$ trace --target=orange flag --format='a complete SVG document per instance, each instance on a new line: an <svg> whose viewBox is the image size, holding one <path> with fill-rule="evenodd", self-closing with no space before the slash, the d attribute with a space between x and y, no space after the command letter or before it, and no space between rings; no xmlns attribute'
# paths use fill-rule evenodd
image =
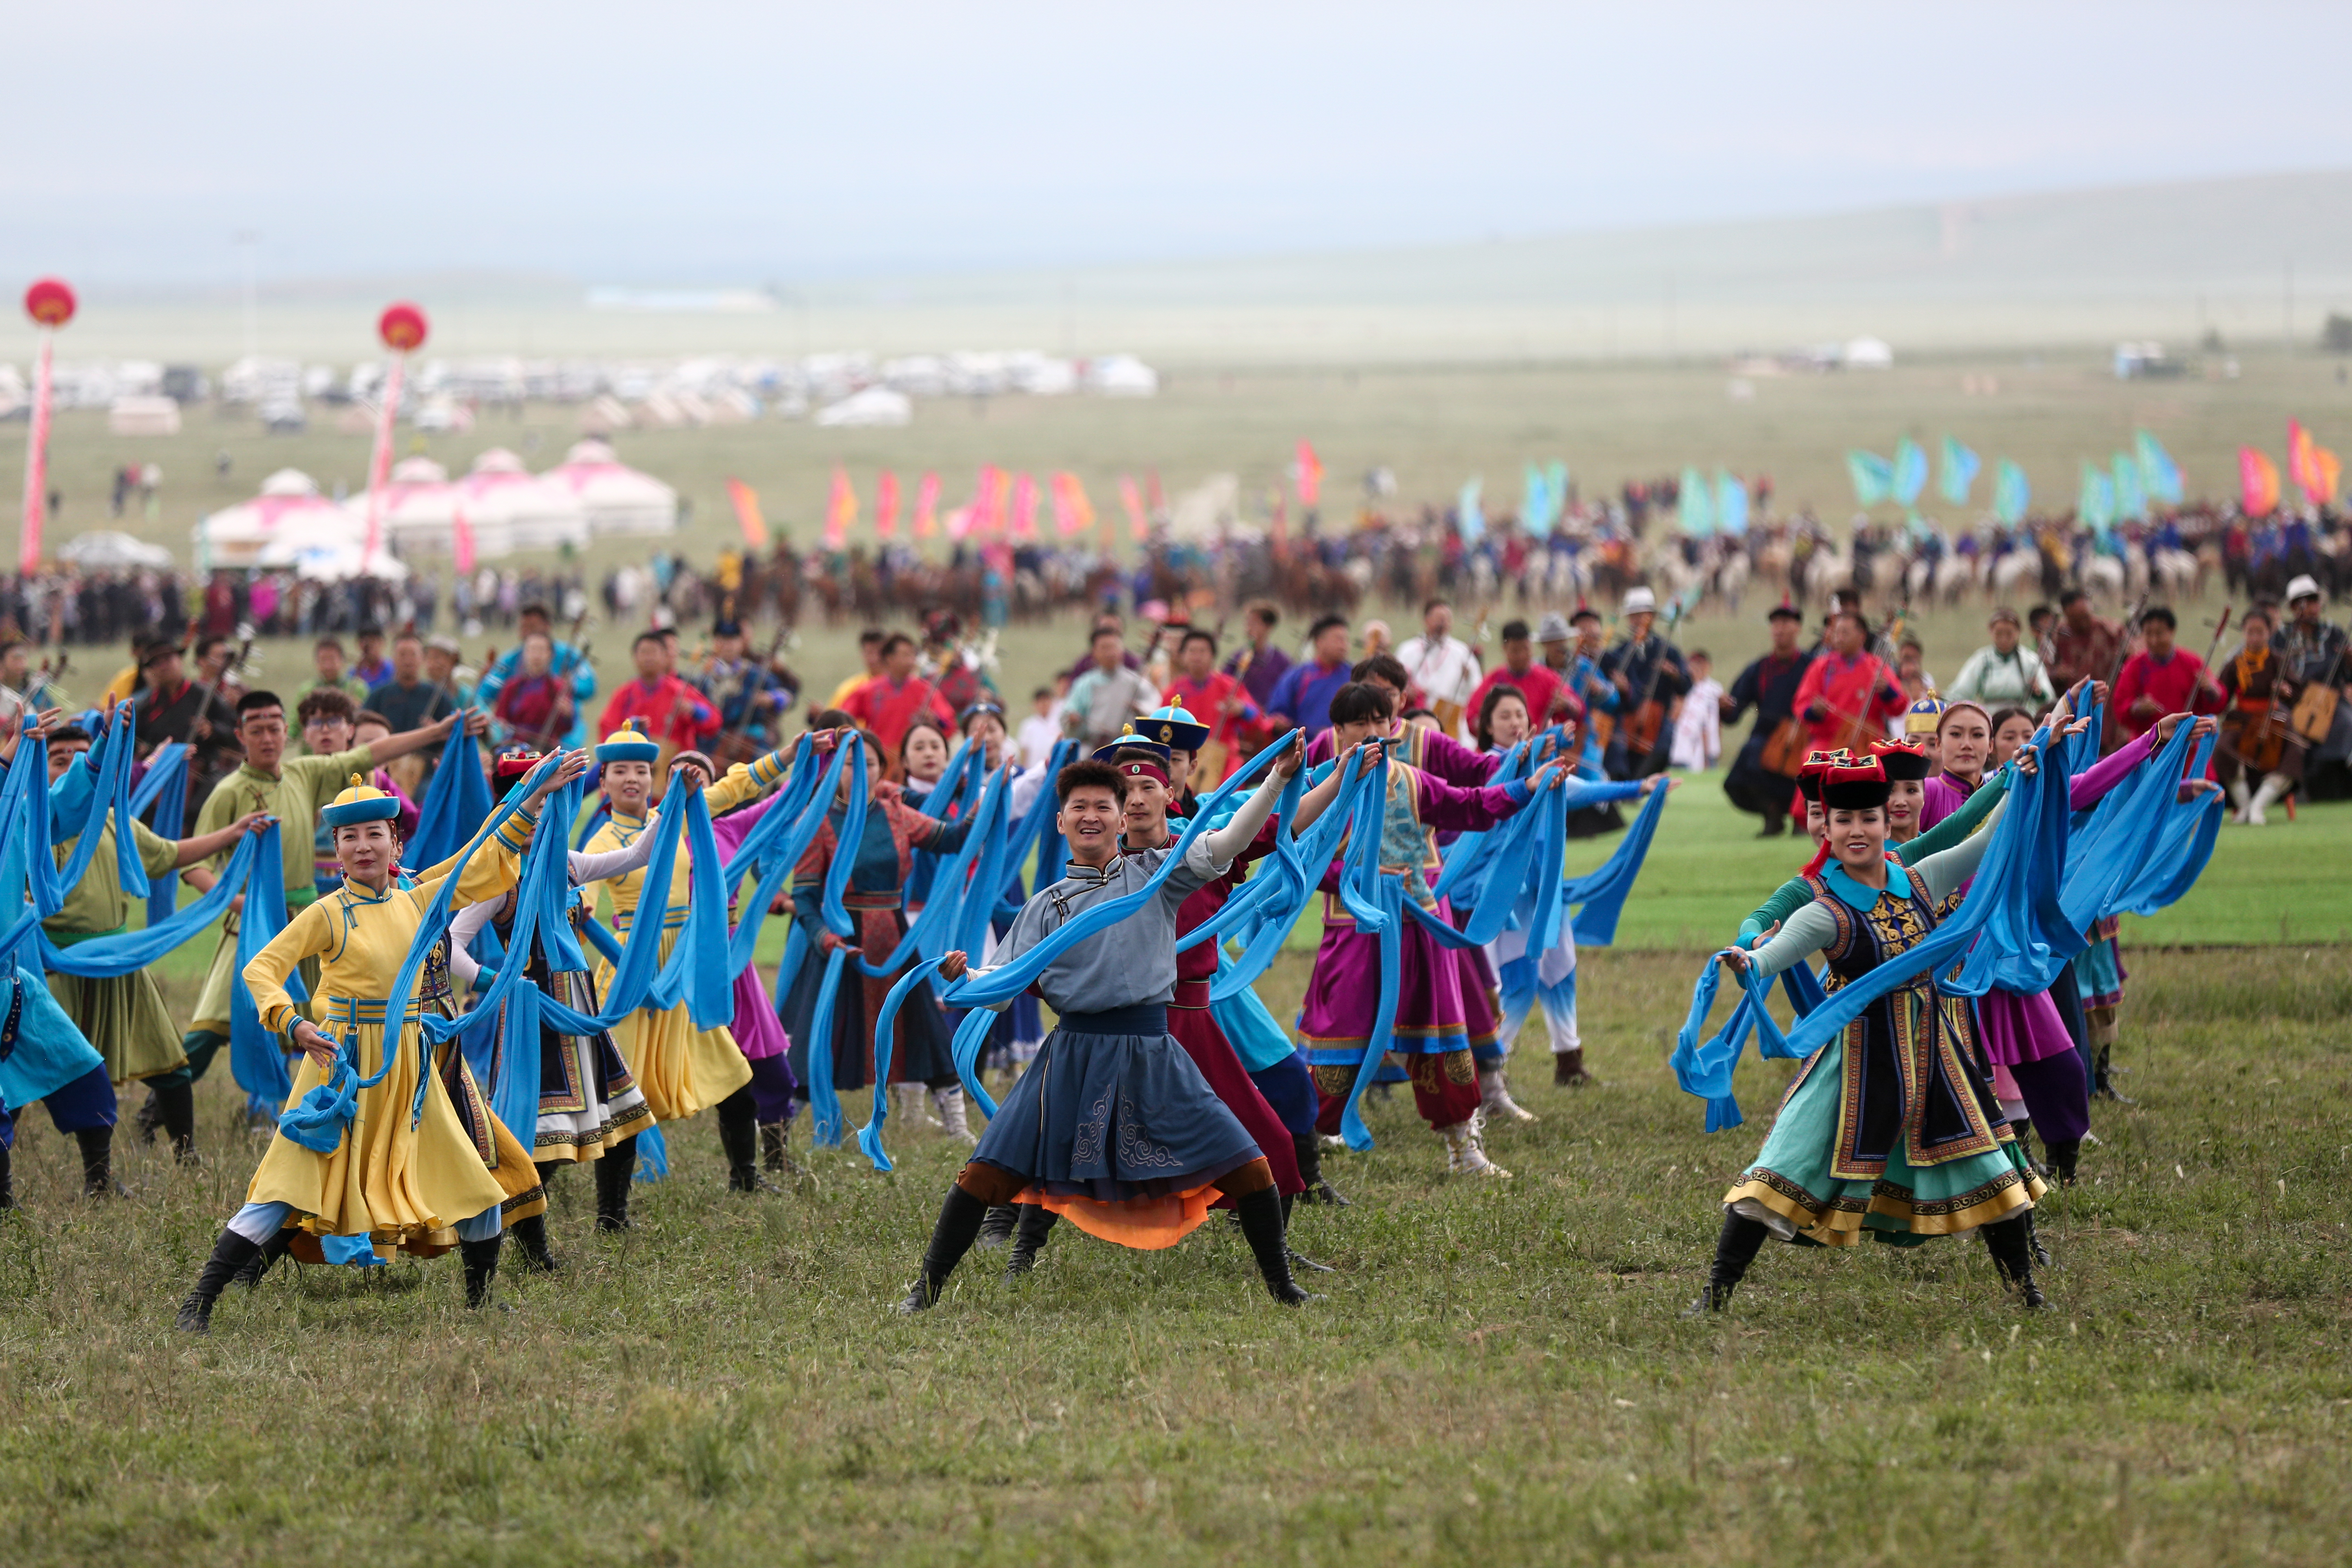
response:
<svg viewBox="0 0 2352 1568"><path fill-rule="evenodd" d="M2239 455L2242 482L2242 503L2243 511L2250 517L2264 517L2276 509L2280 497L2280 478L2276 467L2267 456L2255 447L2241 447Z"/></svg>
<svg viewBox="0 0 2352 1568"><path fill-rule="evenodd" d="M726 488L745 542L752 550L763 550L768 546L770 539L755 491L740 479L729 479Z"/></svg>
<svg viewBox="0 0 2352 1568"><path fill-rule="evenodd" d="M915 538L927 539L934 536L938 529L936 510L941 486L937 471L924 473L919 485L912 530Z"/></svg>
<svg viewBox="0 0 2352 1568"><path fill-rule="evenodd" d="M1013 515L1015 485L1013 475L1007 470L992 468L988 470L992 479L992 488L988 506L987 521L991 531L1002 535L1009 527Z"/></svg>
<svg viewBox="0 0 2352 1568"><path fill-rule="evenodd" d="M895 537L898 505L898 485L895 472L885 470L878 475L876 505L876 533L878 540Z"/></svg>
<svg viewBox="0 0 2352 1568"><path fill-rule="evenodd" d="M1128 517L1132 537L1139 541L1148 535L1148 521L1139 491L1135 480L1130 477L1122 476L1118 483L1121 504Z"/></svg>
<svg viewBox="0 0 2352 1568"><path fill-rule="evenodd" d="M858 508L857 498L845 468L837 465L833 474L824 525L824 542L829 549L839 550L845 546L849 530L856 521Z"/></svg>
<svg viewBox="0 0 2352 1568"><path fill-rule="evenodd" d="M1318 505L1320 486L1324 472L1323 467L1309 442L1302 438L1297 445L1295 479L1299 504L1304 509L1314 509Z"/></svg>
<svg viewBox="0 0 2352 1568"><path fill-rule="evenodd" d="M2336 454L2316 443L2307 429L2293 419L2289 423L2289 475L2313 506L2328 504L2336 497L2342 466Z"/></svg>

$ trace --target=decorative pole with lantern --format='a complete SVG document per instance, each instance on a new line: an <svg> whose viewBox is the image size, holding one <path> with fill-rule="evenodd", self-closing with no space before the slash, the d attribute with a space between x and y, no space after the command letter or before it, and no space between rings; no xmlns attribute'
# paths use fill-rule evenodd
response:
<svg viewBox="0 0 2352 1568"><path fill-rule="evenodd" d="M427 334L427 321L422 310L410 302L396 302L383 311L378 322L379 337L393 353L380 408L370 471L364 545L361 565L362 574L369 570L379 546L382 525L383 493L387 483L392 458L394 420L401 395L407 354L424 343Z"/></svg>
<svg viewBox="0 0 2352 1568"><path fill-rule="evenodd" d="M43 526L47 509L47 452L52 409L52 359L55 331L70 321L77 308L76 297L68 285L57 279L42 279L30 285L25 297L26 310L40 330L34 400L30 414L19 565L20 574L31 575L41 559Z"/></svg>

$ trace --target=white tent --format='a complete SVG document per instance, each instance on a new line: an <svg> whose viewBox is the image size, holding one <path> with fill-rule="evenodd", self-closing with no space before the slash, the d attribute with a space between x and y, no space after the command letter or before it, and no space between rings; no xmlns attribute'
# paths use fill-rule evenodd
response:
<svg viewBox="0 0 2352 1568"><path fill-rule="evenodd" d="M342 505L320 495L314 480L299 471L287 468L267 477L257 498L207 514L192 530L201 559L214 566L242 567L258 564L263 550L282 537L316 541L341 533L356 542L364 534L364 519Z"/></svg>
<svg viewBox="0 0 2352 1568"><path fill-rule="evenodd" d="M86 570L169 569L173 563L173 554L163 547L147 543L121 531L94 531L76 535L58 550L60 558Z"/></svg>
<svg viewBox="0 0 2352 1568"><path fill-rule="evenodd" d="M912 403L907 395L882 385L872 385L822 408L814 416L814 424L823 427L879 426L904 426L911 422Z"/></svg>
<svg viewBox="0 0 2352 1568"><path fill-rule="evenodd" d="M590 537L589 515L578 497L567 488L530 474L516 453L496 447L481 453L457 487L469 526L473 527L477 554L488 553L484 535L503 531L514 549L554 549L564 545L585 546Z"/></svg>
<svg viewBox="0 0 2352 1568"><path fill-rule="evenodd" d="M589 529L595 534L666 535L677 530L677 495L670 486L619 462L610 443L591 437L575 444L568 452L564 462L539 477L544 484L568 491L583 510Z"/></svg>

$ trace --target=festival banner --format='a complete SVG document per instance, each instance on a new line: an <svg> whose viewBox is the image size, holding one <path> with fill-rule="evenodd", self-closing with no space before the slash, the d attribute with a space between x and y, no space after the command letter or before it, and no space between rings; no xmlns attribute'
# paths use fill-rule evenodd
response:
<svg viewBox="0 0 2352 1568"><path fill-rule="evenodd" d="M1996 465L1992 506L1996 519L2005 526L2015 527L2023 521L2030 505L2031 487L2025 470L2012 460L2003 458Z"/></svg>
<svg viewBox="0 0 2352 1568"><path fill-rule="evenodd" d="M1911 509L1925 487L1928 474L1928 462L1924 450L1910 437L1905 437L1898 443L1892 470L1891 498L1907 510Z"/></svg>
<svg viewBox="0 0 2352 1568"><path fill-rule="evenodd" d="M2139 464L2135 454L2116 453L2112 457L2111 465L2116 520L2124 521L2145 521L2148 514L2147 498Z"/></svg>
<svg viewBox="0 0 2352 1568"><path fill-rule="evenodd" d="M2248 517L2266 517L2277 507L2280 498L2280 477L2273 462L2257 447L2242 447L2239 453L2242 489L2242 509Z"/></svg>
<svg viewBox="0 0 2352 1568"><path fill-rule="evenodd" d="M838 551L845 547L849 531L856 521L858 507L857 498L845 468L837 464L834 470L826 506L824 539L827 549Z"/></svg>
<svg viewBox="0 0 2352 1568"><path fill-rule="evenodd" d="M1320 487L1324 474L1323 466L1309 442L1302 438L1297 444L1294 477L1299 504L1304 510L1318 507Z"/></svg>
<svg viewBox="0 0 2352 1568"><path fill-rule="evenodd" d="M1051 498L1058 533L1066 537L1085 533L1093 529L1097 521L1095 511L1080 480L1073 472L1064 470L1051 477Z"/></svg>
<svg viewBox="0 0 2352 1568"><path fill-rule="evenodd" d="M1948 434L1942 440L1942 458L1939 488L1943 498L1954 506L1967 505L1974 480L1980 469L1980 459L1975 452Z"/></svg>
<svg viewBox="0 0 2352 1568"><path fill-rule="evenodd" d="M1520 519L1522 528L1531 538L1547 538L1550 531L1551 515L1547 477L1541 468L1532 462L1526 464Z"/></svg>
<svg viewBox="0 0 2352 1568"><path fill-rule="evenodd" d="M878 475L877 487L875 531L877 539L891 539L896 535L899 498L898 479L893 471L885 469Z"/></svg>
<svg viewBox="0 0 2352 1568"><path fill-rule="evenodd" d="M2185 499L2182 477L2177 463L2157 437L2149 431L2140 430L2135 434L2135 449L2142 475L2143 488L2148 496L2168 505L2178 505Z"/></svg>
<svg viewBox="0 0 2352 1568"><path fill-rule="evenodd" d="M993 527L993 510L998 489L999 470L992 465L983 465L977 472L972 500L961 513L964 520L962 531L959 532L950 521L950 537L961 538L969 535L985 538Z"/></svg>
<svg viewBox="0 0 2352 1568"><path fill-rule="evenodd" d="M746 482L731 478L726 481L726 489L741 533L747 546L755 551L767 549L770 542L770 534L761 513L756 492Z"/></svg>
<svg viewBox="0 0 2352 1568"><path fill-rule="evenodd" d="M992 487L990 499L988 521L992 531L1000 536L1007 531L1012 518L1014 480L1010 471L1000 468L991 468Z"/></svg>
<svg viewBox="0 0 2352 1568"><path fill-rule="evenodd" d="M470 574L476 566L476 546L472 530L462 505L453 509L451 528L453 565L459 574Z"/></svg>
<svg viewBox="0 0 2352 1568"><path fill-rule="evenodd" d="M1894 486L1893 468L1886 459L1866 450L1853 449L1847 454L1849 475L1859 505L1867 508L1890 499Z"/></svg>
<svg viewBox="0 0 2352 1568"><path fill-rule="evenodd" d="M1145 540L1149 531L1148 519L1137 483L1131 477L1122 476L1118 482L1118 491L1122 507L1128 517L1131 537L1138 541Z"/></svg>
<svg viewBox="0 0 2352 1568"><path fill-rule="evenodd" d="M933 537L938 530L937 507L941 487L940 476L936 471L927 471L920 479L918 489L912 528L914 537L924 540Z"/></svg>
<svg viewBox="0 0 2352 1568"><path fill-rule="evenodd" d="M1716 516L1718 528L1723 533L1743 537L1748 531L1749 520L1749 496L1744 480L1727 472L1717 470Z"/></svg>
<svg viewBox="0 0 2352 1568"><path fill-rule="evenodd" d="M1155 516L1163 514L1166 510L1166 502L1158 471L1154 468L1147 470L1147 489L1146 492L1150 513Z"/></svg>
<svg viewBox="0 0 2352 1568"><path fill-rule="evenodd" d="M2335 499L2341 463L2335 453L2318 445L2306 427L2292 418L2289 422L2289 475L2312 506L2326 505Z"/></svg>
<svg viewBox="0 0 2352 1568"><path fill-rule="evenodd" d="M1036 516L1039 499L1038 488L1033 476L1024 470L1013 480L1011 497L1012 537L1019 541L1029 542L1037 539Z"/></svg>
<svg viewBox="0 0 2352 1568"><path fill-rule="evenodd" d="M406 357L425 342L428 331L426 318L420 308L406 302L396 302L384 310L378 321L379 338L393 352L377 422L370 470L365 536L362 561L363 571L372 565L381 542L383 495L392 460L394 424L401 398Z"/></svg>
<svg viewBox="0 0 2352 1568"><path fill-rule="evenodd" d="M2116 522L2116 495L2112 478L2100 466L2085 461L2082 465L2082 477L2076 509L2079 521L2099 533L2106 531Z"/></svg>
<svg viewBox="0 0 2352 1568"><path fill-rule="evenodd" d="M40 329L33 405L30 411L20 552L20 574L30 576L39 565L47 506L47 460L53 405L52 357L56 330L69 321L77 307L74 294L62 280L43 278L29 288L24 300L28 314Z"/></svg>
<svg viewBox="0 0 2352 1568"><path fill-rule="evenodd" d="M1475 543L1485 535L1486 527L1481 500L1483 479L1475 477L1465 482L1459 493L1457 504L1457 521L1461 537L1465 543Z"/></svg>
<svg viewBox="0 0 2352 1568"><path fill-rule="evenodd" d="M1704 537L1713 534L1716 527L1709 483L1696 467L1686 467L1683 473L1677 493L1677 507L1680 524L1684 532L1693 537Z"/></svg>

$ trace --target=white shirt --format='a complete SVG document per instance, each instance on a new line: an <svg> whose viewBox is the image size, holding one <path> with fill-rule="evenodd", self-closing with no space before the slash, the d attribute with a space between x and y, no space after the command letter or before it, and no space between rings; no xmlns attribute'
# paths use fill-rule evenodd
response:
<svg viewBox="0 0 2352 1568"><path fill-rule="evenodd" d="M1676 721L1669 760L1674 766L1699 771L1713 765L1721 755L1720 714L1718 704L1724 687L1711 678L1695 682L1685 696Z"/></svg>
<svg viewBox="0 0 2352 1568"><path fill-rule="evenodd" d="M1432 701L1444 700L1465 707L1482 677L1480 660L1470 646L1449 635L1435 641L1421 636L1409 639L1399 648L1397 656L1414 683Z"/></svg>
<svg viewBox="0 0 2352 1568"><path fill-rule="evenodd" d="M1015 735L1021 763L1024 769L1040 769L1050 758L1054 745L1061 736L1061 727L1053 714L1040 715L1033 713L1021 721Z"/></svg>

